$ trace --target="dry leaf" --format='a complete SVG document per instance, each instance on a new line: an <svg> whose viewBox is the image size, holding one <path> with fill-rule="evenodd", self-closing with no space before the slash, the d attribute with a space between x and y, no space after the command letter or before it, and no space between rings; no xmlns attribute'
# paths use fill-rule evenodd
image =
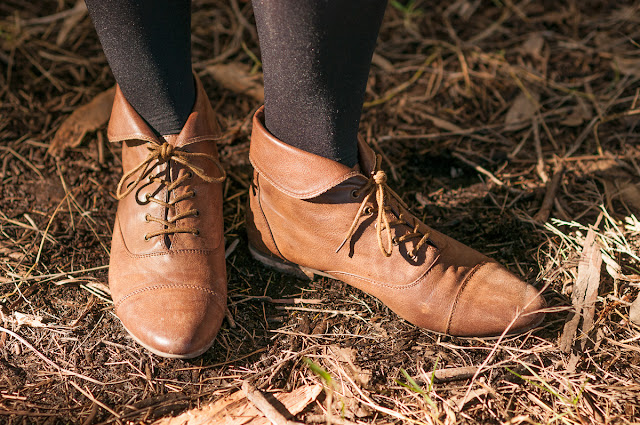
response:
<svg viewBox="0 0 640 425"><path fill-rule="evenodd" d="M490 391L484 387L479 389L474 389L470 391L462 397L454 397L452 400L453 404L457 407L458 411L461 411L464 407L467 404L477 398L482 404L483 400L483 397L487 395Z"/></svg>
<svg viewBox="0 0 640 425"><path fill-rule="evenodd" d="M589 161L581 164L582 169L585 174L594 174L601 180L605 187L605 192L609 200L617 199L624 203L636 216L640 216L640 185L636 176L619 165L614 159L603 157L603 159L596 161Z"/></svg>
<svg viewBox="0 0 640 425"><path fill-rule="evenodd" d="M203 425L207 424L226 425L269 425L270 423L256 407L248 401L243 391L237 391L215 402L196 409L190 410L176 417L163 418L153 423L156 425ZM295 389L289 393L278 393L272 394L292 415L296 415L305 409L309 404L315 400L322 390L322 385L309 385Z"/></svg>
<svg viewBox="0 0 640 425"><path fill-rule="evenodd" d="M630 320L635 324L640 326L640 296L638 296L630 308L629 315Z"/></svg>
<svg viewBox="0 0 640 425"><path fill-rule="evenodd" d="M351 348L342 347L335 345L331 345L329 348L333 358L339 360L351 378L362 387L367 387L372 377L372 373L359 367L354 363L357 355L357 351Z"/></svg>
<svg viewBox="0 0 640 425"><path fill-rule="evenodd" d="M565 324L564 329L559 342L560 349L566 352L570 352L575 336L580 337L590 331L592 326L595 312L595 304L600 283L600 274L602 262L602 257L599 244L596 239L596 233L591 227L587 233L580 259L578 267L578 273L572 296L572 304L575 311L573 317ZM577 334L580 321L582 319L581 333ZM586 340L583 340L583 348Z"/></svg>
<svg viewBox="0 0 640 425"><path fill-rule="evenodd" d="M544 45L544 39L540 33L530 33L528 37L524 42L521 47L522 52L527 54L535 58L540 58L541 56L542 49Z"/></svg>
<svg viewBox="0 0 640 425"><path fill-rule="evenodd" d="M460 17L463 21L468 21L476 11L480 5L480 1L457 0L447 7L445 14L448 15L454 14Z"/></svg>
<svg viewBox="0 0 640 425"><path fill-rule="evenodd" d="M48 152L55 156L59 156L68 148L77 147L87 133L98 129L104 125L109 119L115 93L115 86L97 95L97 96L88 103L79 107L70 115L66 118L54 136L49 148Z"/></svg>
<svg viewBox="0 0 640 425"><path fill-rule="evenodd" d="M529 92L532 98L529 98L525 93L521 92L516 98L505 117L505 131L514 131L525 127L529 125L531 120L534 116L538 109L538 105L539 95L534 92Z"/></svg>
<svg viewBox="0 0 640 425"><path fill-rule="evenodd" d="M603 254L602 260L605 264L605 268L607 272L612 278L617 279L624 275L621 274L621 266L610 256L608 252Z"/></svg>
<svg viewBox="0 0 640 425"><path fill-rule="evenodd" d="M593 113L591 108L583 99L578 97L577 99L577 103L572 109L571 113L563 119L560 123L563 125L573 127L578 126L589 120L593 117Z"/></svg>
<svg viewBox="0 0 640 425"><path fill-rule="evenodd" d="M207 67L206 70L213 78L225 88L239 94L248 95L261 103L264 102L264 89L260 74L250 75L248 65L237 63L231 63L229 64L218 64Z"/></svg>
<svg viewBox="0 0 640 425"><path fill-rule="evenodd" d="M615 68L613 69L618 71L624 75L628 75L636 77L640 77L640 58L628 58L616 55L614 55L612 65Z"/></svg>
<svg viewBox="0 0 640 425"><path fill-rule="evenodd" d="M619 195L623 202L631 209L632 213L640 215L640 183L635 183L629 180L622 181L619 178L616 182L616 186L618 187Z"/></svg>
<svg viewBox="0 0 640 425"><path fill-rule="evenodd" d="M604 189L608 200L618 199L626 205L630 209L632 213L636 214L640 213L640 183L635 183L628 179L627 176L619 177L607 176L600 178L604 185Z"/></svg>
<svg viewBox="0 0 640 425"><path fill-rule="evenodd" d="M429 200L421 193L420 192L416 193L416 201L423 207L427 206L429 204Z"/></svg>
<svg viewBox="0 0 640 425"><path fill-rule="evenodd" d="M19 326L23 325L33 327L47 327L42 321L44 317L37 315L26 314L18 312L14 312L14 323Z"/></svg>

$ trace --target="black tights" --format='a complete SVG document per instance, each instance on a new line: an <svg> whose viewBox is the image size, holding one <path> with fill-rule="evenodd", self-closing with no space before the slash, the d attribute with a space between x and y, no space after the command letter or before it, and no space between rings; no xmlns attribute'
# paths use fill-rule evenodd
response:
<svg viewBox="0 0 640 425"><path fill-rule="evenodd" d="M192 77L191 64L190 29L191 19L190 0L85 0L91 17L114 76L125 96L134 108L158 134L166 135L179 133L192 109L195 99L195 89Z"/></svg>
<svg viewBox="0 0 640 425"><path fill-rule="evenodd" d="M261 47L265 86L265 126L277 137L286 143L312 153L353 166L357 161L357 132L370 63L387 0L252 0ZM130 103L158 134L174 134L180 131L192 107L195 95L191 72L190 33L190 0L85 0L115 78Z"/></svg>

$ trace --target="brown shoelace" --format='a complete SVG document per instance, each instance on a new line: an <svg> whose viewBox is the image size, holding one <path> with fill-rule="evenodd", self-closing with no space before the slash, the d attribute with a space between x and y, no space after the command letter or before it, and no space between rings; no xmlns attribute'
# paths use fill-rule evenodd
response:
<svg viewBox="0 0 640 425"><path fill-rule="evenodd" d="M375 196L377 207L377 238L381 252L387 257L391 256L393 245L412 239L421 238L409 253L412 258L416 257L418 251L428 240L429 232L420 231L420 222L408 212L408 207L396 193L386 184L387 180L386 173L381 170L381 155L377 154L375 166L366 184L354 192L353 196L357 198L362 193L367 193L362 202L347 234L343 241L336 251L337 253L354 234L361 218L374 213L373 209L368 204L372 197ZM412 227L412 231L397 238L392 237L391 226L403 224ZM389 214L393 214L391 207L387 203L389 198L395 200L402 209L396 218L389 220ZM386 229L386 243L385 245L382 233Z"/></svg>
<svg viewBox="0 0 640 425"><path fill-rule="evenodd" d="M150 142L147 147L150 151L147 157L137 166L122 177L117 187L116 194L117 199L122 199L131 193L147 174L150 165L154 163L151 169L158 165L172 160L185 166L189 171L173 182L154 176L150 176L150 180L164 185L169 193L179 186L187 179L192 178L194 174L207 183L222 182L226 177L226 173L219 161L213 156L208 154L187 152L174 147L167 142L162 144ZM154 217L149 214L145 215L146 220L162 224L166 228L145 235L145 240L161 235L179 233L187 233L198 234L199 230L195 228L177 226L175 221L191 216L199 216L199 210L191 209L166 220L161 218ZM221 173L221 177L214 177L207 175L203 169L191 161L196 158L202 158L214 163ZM190 191L167 202L151 197L147 192L145 199L168 208L185 199L195 197L195 191ZM128 179L137 174L136 179L124 192L123 187Z"/></svg>

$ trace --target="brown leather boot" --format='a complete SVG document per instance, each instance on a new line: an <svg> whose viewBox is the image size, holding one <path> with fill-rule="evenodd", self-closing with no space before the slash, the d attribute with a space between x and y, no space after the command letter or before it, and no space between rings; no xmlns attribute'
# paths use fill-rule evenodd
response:
<svg viewBox="0 0 640 425"><path fill-rule="evenodd" d="M317 274L346 282L378 298L403 318L422 328L457 336L491 336L522 332L539 324L544 316L539 311L545 304L534 287L525 283L496 262L474 250L428 227L409 212L396 193L387 186L385 173L380 166L380 158L363 141L359 142L359 165L351 169L337 162L302 151L278 140L265 129L263 108L254 116L250 155L255 171L249 198L247 229L251 253L259 261L278 270L312 278Z"/></svg>
<svg viewBox="0 0 640 425"><path fill-rule="evenodd" d="M196 77L197 95L195 104L180 134L157 137L127 101L118 87L108 130L109 141L123 141L122 158L124 174L117 189L119 203L113 233L109 274L109 283L117 315L133 338L148 350L163 357L190 358L200 355L210 347L218 331L225 313L227 288L224 251L221 183L226 175L219 162L215 141L220 133L215 114L200 82Z"/></svg>

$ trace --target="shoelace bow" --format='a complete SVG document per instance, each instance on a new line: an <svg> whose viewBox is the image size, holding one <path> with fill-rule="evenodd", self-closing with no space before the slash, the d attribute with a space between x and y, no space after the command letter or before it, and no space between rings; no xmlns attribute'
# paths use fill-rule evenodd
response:
<svg viewBox="0 0 640 425"><path fill-rule="evenodd" d="M148 146L149 154L141 163L122 177L116 189L116 196L119 201L129 195L145 177L152 163L156 162L151 169L157 165L165 163L172 160L185 166L189 171L173 182L151 175L149 180L163 184L169 193L181 184L187 179L192 178L194 174L209 183L222 182L226 177L226 172L218 160L210 154L186 152L177 148L167 142L161 144L149 142ZM199 215L199 210L191 209L166 220L147 214L144 219L162 224L166 228L145 235L145 240L160 235L178 233L187 233L198 234L199 230L195 228L183 227L178 227L175 222L186 217ZM207 175L205 171L191 161L196 158L202 158L214 163L221 173L221 177L214 177ZM190 191L167 202L151 197L149 193L145 194L145 199L168 208L185 199L195 197L195 191ZM123 185L137 173L136 180L123 192Z"/></svg>
<svg viewBox="0 0 640 425"><path fill-rule="evenodd" d="M337 253L354 234L361 218L373 214L373 210L368 204L374 195L377 205L377 223L376 227L379 246L382 253L387 257L391 256L393 245L412 239L421 238L409 253L412 258L416 257L418 251L428 240L429 232L420 231L420 222L408 212L408 207L396 193L386 184L387 180L386 173L381 170L381 155L377 154L375 166L366 184L354 192L353 196L357 198L362 193L367 193L362 202L346 236L336 251ZM405 224L414 229L398 238L393 237L391 231L391 225ZM394 214L387 202L390 197L400 205L402 210L395 219L389 220L388 214ZM384 242L382 232L386 229L386 245ZM412 223L406 218L408 214Z"/></svg>

